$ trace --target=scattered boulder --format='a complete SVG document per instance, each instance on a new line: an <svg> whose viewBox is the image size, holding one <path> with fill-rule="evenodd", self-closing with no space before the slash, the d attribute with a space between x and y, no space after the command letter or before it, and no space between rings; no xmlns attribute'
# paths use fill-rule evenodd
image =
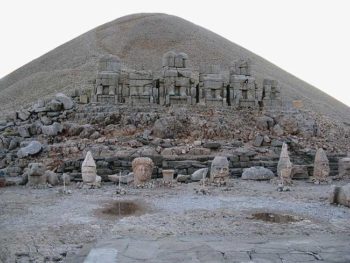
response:
<svg viewBox="0 0 350 263"><path fill-rule="evenodd" d="M46 125L41 126L42 133L49 136L56 136L63 131L63 127L61 123L56 122L51 125L44 126Z"/></svg>
<svg viewBox="0 0 350 263"><path fill-rule="evenodd" d="M184 183L189 181L191 179L191 175L188 175L178 174L176 179L178 183L179 182Z"/></svg>
<svg viewBox="0 0 350 263"><path fill-rule="evenodd" d="M261 116L256 119L256 125L259 130L268 130L273 127L274 123L274 121L271 117L265 116Z"/></svg>
<svg viewBox="0 0 350 263"><path fill-rule="evenodd" d="M255 166L257 167L252 167L244 169L243 172L241 179L246 180L259 180L257 181L265 180L269 180L274 178L275 177L273 172L270 170L264 167L263 167Z"/></svg>
<svg viewBox="0 0 350 263"><path fill-rule="evenodd" d="M264 138L265 137L261 135L257 135L254 140L253 145L253 146L258 147L259 147L263 144Z"/></svg>
<svg viewBox="0 0 350 263"><path fill-rule="evenodd" d="M41 151L43 147L41 143L37 141L31 141L27 146L20 149L17 153L18 158L24 158L28 156L36 155L37 154Z"/></svg>
<svg viewBox="0 0 350 263"><path fill-rule="evenodd" d="M45 165L42 163L29 163L27 172L28 176L28 185L33 186L41 185L45 185L47 181L47 178L45 173L46 169Z"/></svg>
<svg viewBox="0 0 350 263"><path fill-rule="evenodd" d="M171 117L166 117L158 119L154 124L152 131L153 136L164 139L167 138L172 139L185 132L186 130L186 125L182 122L181 122L174 116L169 116Z"/></svg>
<svg viewBox="0 0 350 263"><path fill-rule="evenodd" d="M30 136L29 130L27 125L22 125L24 126L19 126L17 130L20 136L24 138L29 138Z"/></svg>
<svg viewBox="0 0 350 263"><path fill-rule="evenodd" d="M58 176L55 172L48 170L45 173L46 179L47 177L47 181L51 186L55 186L59 184L59 180Z"/></svg>
<svg viewBox="0 0 350 263"><path fill-rule="evenodd" d="M94 127L92 125L88 124L84 125L81 127L83 128L79 136L82 138L89 138L95 131Z"/></svg>
<svg viewBox="0 0 350 263"><path fill-rule="evenodd" d="M54 112L58 112L62 110L62 103L57 100L53 99L51 101L47 103L45 107L47 111Z"/></svg>
<svg viewBox="0 0 350 263"><path fill-rule="evenodd" d="M327 156L325 152L322 148L319 148L316 153L315 158L314 165L314 169L313 176L316 183L325 182L327 182L330 171L329 162Z"/></svg>
<svg viewBox="0 0 350 263"><path fill-rule="evenodd" d="M273 133L278 136L282 136L284 133L284 132L280 125L278 124L276 124L273 128Z"/></svg>
<svg viewBox="0 0 350 263"><path fill-rule="evenodd" d="M5 172L2 170L0 170L0 187L5 187L6 185L6 181Z"/></svg>
<svg viewBox="0 0 350 263"><path fill-rule="evenodd" d="M339 177L341 178L350 177L350 157L346 157L348 158L343 158L338 161L338 165Z"/></svg>
<svg viewBox="0 0 350 263"><path fill-rule="evenodd" d="M19 119L23 121L28 120L30 116L31 115L29 111L25 110L22 110L18 112L17 113L18 120Z"/></svg>
<svg viewBox="0 0 350 263"><path fill-rule="evenodd" d="M63 109L68 110L73 108L74 107L74 103L73 99L69 97L62 93L59 93L55 95L55 99L60 102L62 103L63 107Z"/></svg>
<svg viewBox="0 0 350 263"><path fill-rule="evenodd" d="M191 181L199 181L206 177L208 173L209 169L207 168L204 168L200 169L194 172L190 177Z"/></svg>
<svg viewBox="0 0 350 263"><path fill-rule="evenodd" d="M350 183L347 184L343 186L332 186L331 194L329 200L330 203L334 204L338 204L350 207Z"/></svg>
<svg viewBox="0 0 350 263"><path fill-rule="evenodd" d="M216 150L220 148L221 146L222 145L218 142L207 142L203 144L203 147L206 148L213 150Z"/></svg>
<svg viewBox="0 0 350 263"><path fill-rule="evenodd" d="M291 175L292 179L308 179L309 177L308 169L306 165L293 165L292 168Z"/></svg>

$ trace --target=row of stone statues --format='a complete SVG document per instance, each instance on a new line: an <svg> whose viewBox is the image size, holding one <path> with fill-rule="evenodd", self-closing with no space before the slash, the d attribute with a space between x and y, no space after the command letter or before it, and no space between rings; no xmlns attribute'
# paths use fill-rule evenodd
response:
<svg viewBox="0 0 350 263"><path fill-rule="evenodd" d="M146 70L136 70L126 69L122 64L118 57L110 55L100 58L99 65L96 81L91 94L91 102L96 103L130 103L131 105L155 103L162 105L171 105L182 104L193 105L197 104L204 105L250 107L276 107L281 106L281 93L277 81L269 79L264 79L262 84L258 85L256 79L251 74L251 66L249 61L241 59L234 62L230 70L228 79L222 70L219 65L201 65L199 72L193 71L189 66L187 54L170 51L163 55L162 64L162 68L159 72L154 72Z"/></svg>

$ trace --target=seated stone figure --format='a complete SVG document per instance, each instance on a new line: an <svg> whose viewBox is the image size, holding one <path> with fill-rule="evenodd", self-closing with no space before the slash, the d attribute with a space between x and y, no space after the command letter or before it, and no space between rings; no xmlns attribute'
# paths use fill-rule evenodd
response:
<svg viewBox="0 0 350 263"><path fill-rule="evenodd" d="M95 85L92 91L91 101L95 103L97 102L101 102L118 103L118 96L119 80L121 68L121 64L120 59L116 56L111 55L107 55L100 58L99 63L98 71Z"/></svg>
<svg viewBox="0 0 350 263"><path fill-rule="evenodd" d="M159 84L159 100L161 105L186 104L192 104L191 89L193 83L192 74L192 70L188 68L188 58L187 54L183 53L176 53L173 51L169 51L163 55L162 63L163 67Z"/></svg>
<svg viewBox="0 0 350 263"><path fill-rule="evenodd" d="M129 80L130 98L131 104L144 104L153 103L155 100L153 92L153 75L151 71L141 70L138 71L134 70L136 71L131 71L129 74Z"/></svg>
<svg viewBox="0 0 350 263"><path fill-rule="evenodd" d="M151 180L152 173L153 171L154 165L153 161L150 158L146 157L137 157L139 158L135 158L132 162L132 166L134 177L134 186L140 186L144 185L149 181Z"/></svg>
<svg viewBox="0 0 350 263"><path fill-rule="evenodd" d="M212 162L211 166L210 175L210 182L219 185L226 185L229 178L229 163L227 158L222 156L216 156Z"/></svg>
<svg viewBox="0 0 350 263"><path fill-rule="evenodd" d="M201 65L200 69L199 78L199 96L200 104L206 105L225 106L226 104L226 90L224 81L223 77L220 72L220 65Z"/></svg>

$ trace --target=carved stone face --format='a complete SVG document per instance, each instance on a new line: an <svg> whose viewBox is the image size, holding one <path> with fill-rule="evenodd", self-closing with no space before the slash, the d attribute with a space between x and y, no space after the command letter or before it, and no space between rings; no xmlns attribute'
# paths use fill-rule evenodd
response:
<svg viewBox="0 0 350 263"><path fill-rule="evenodd" d="M154 165L152 160L150 158L144 157L138 157L140 158L135 158L132 163L132 165L134 176L134 185L136 186L145 183L151 179L153 169Z"/></svg>
<svg viewBox="0 0 350 263"><path fill-rule="evenodd" d="M210 181L212 182L216 182L225 181L229 176L229 163L226 157L218 156L216 156L213 161L211 166L210 177Z"/></svg>

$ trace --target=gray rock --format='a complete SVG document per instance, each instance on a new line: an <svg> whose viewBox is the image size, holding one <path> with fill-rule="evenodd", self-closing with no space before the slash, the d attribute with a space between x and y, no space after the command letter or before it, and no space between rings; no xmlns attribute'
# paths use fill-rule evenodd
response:
<svg viewBox="0 0 350 263"><path fill-rule="evenodd" d="M207 142L203 144L204 149L205 148L214 149L219 149L221 146L222 145L218 142Z"/></svg>
<svg viewBox="0 0 350 263"><path fill-rule="evenodd" d="M42 133L46 135L52 136L56 136L63 131L63 127L60 123L56 122L51 125L44 126L41 126Z"/></svg>
<svg viewBox="0 0 350 263"><path fill-rule="evenodd" d="M8 147L9 150L13 150L17 148L19 144L19 140L15 137L16 138L12 138Z"/></svg>
<svg viewBox="0 0 350 263"><path fill-rule="evenodd" d="M45 107L47 111L51 111L56 112L61 111L62 107L62 103L59 101L54 99L52 100L46 104L46 107Z"/></svg>
<svg viewBox="0 0 350 263"><path fill-rule="evenodd" d="M201 169L200 169L196 171L192 174L190 178L191 178L192 181L199 181L206 177L208 173L209 168L203 168Z"/></svg>
<svg viewBox="0 0 350 263"><path fill-rule="evenodd" d="M26 110L21 110L23 111L19 111L17 114L18 118L23 121L28 120L30 116L30 112Z"/></svg>
<svg viewBox="0 0 350 263"><path fill-rule="evenodd" d="M258 117L256 120L256 125L258 129L263 130L268 130L273 127L274 123L274 121L271 117L265 116L261 116L263 117Z"/></svg>
<svg viewBox="0 0 350 263"><path fill-rule="evenodd" d="M262 144L264 140L264 136L260 135L257 135L254 140L253 145L253 146L258 147L260 147Z"/></svg>
<svg viewBox="0 0 350 263"><path fill-rule="evenodd" d="M329 200L330 203L335 204L340 204L345 206L350 207L350 183L347 184L343 186L332 186L331 194Z"/></svg>
<svg viewBox="0 0 350 263"><path fill-rule="evenodd" d="M31 156L37 154L41 151L43 147L41 143L37 141L31 141L27 146L20 149L17 153L18 158L25 158L23 157Z"/></svg>
<svg viewBox="0 0 350 263"><path fill-rule="evenodd" d="M260 167L256 166L258 167L253 167L247 168L243 170L243 173L241 178L244 180L259 180L257 181L264 180L269 180L274 178L275 177L274 173L270 170L264 167Z"/></svg>
<svg viewBox="0 0 350 263"><path fill-rule="evenodd" d="M74 101L69 97L62 93L59 93L55 95L55 99L63 104L63 108L66 110L71 109L74 107Z"/></svg>
<svg viewBox="0 0 350 263"><path fill-rule="evenodd" d="M52 124L52 120L48 117L46 116L42 116L40 119L41 122L45 125L51 125Z"/></svg>
<svg viewBox="0 0 350 263"><path fill-rule="evenodd" d="M278 136L282 136L284 133L284 132L280 125L278 124L276 124L273 128L273 133Z"/></svg>
<svg viewBox="0 0 350 263"><path fill-rule="evenodd" d="M178 183L179 182L186 182L190 180L191 179L191 175L188 175L178 174L176 179Z"/></svg>
<svg viewBox="0 0 350 263"><path fill-rule="evenodd" d="M308 170L306 165L293 165L292 168L291 175L292 179L308 179L309 177Z"/></svg>
<svg viewBox="0 0 350 263"><path fill-rule="evenodd" d="M338 164L339 168L338 167L339 175L342 178L346 177L350 177L350 159L348 156L347 158L343 158L339 160Z"/></svg>
<svg viewBox="0 0 350 263"><path fill-rule="evenodd" d="M94 127L92 125L86 124L88 125L85 125L84 124L83 129L79 136L82 138L89 138L95 131Z"/></svg>
<svg viewBox="0 0 350 263"><path fill-rule="evenodd" d="M46 178L47 176L47 181L50 185L55 186L59 184L59 180L58 176L55 172L48 170L45 173Z"/></svg>
<svg viewBox="0 0 350 263"><path fill-rule="evenodd" d="M134 180L134 175L132 172L127 175L121 176L120 181L120 183L125 184L129 184L133 182Z"/></svg>
<svg viewBox="0 0 350 263"><path fill-rule="evenodd" d="M24 138L29 138L30 136L29 129L28 131L28 126L19 126L17 130L20 136Z"/></svg>

